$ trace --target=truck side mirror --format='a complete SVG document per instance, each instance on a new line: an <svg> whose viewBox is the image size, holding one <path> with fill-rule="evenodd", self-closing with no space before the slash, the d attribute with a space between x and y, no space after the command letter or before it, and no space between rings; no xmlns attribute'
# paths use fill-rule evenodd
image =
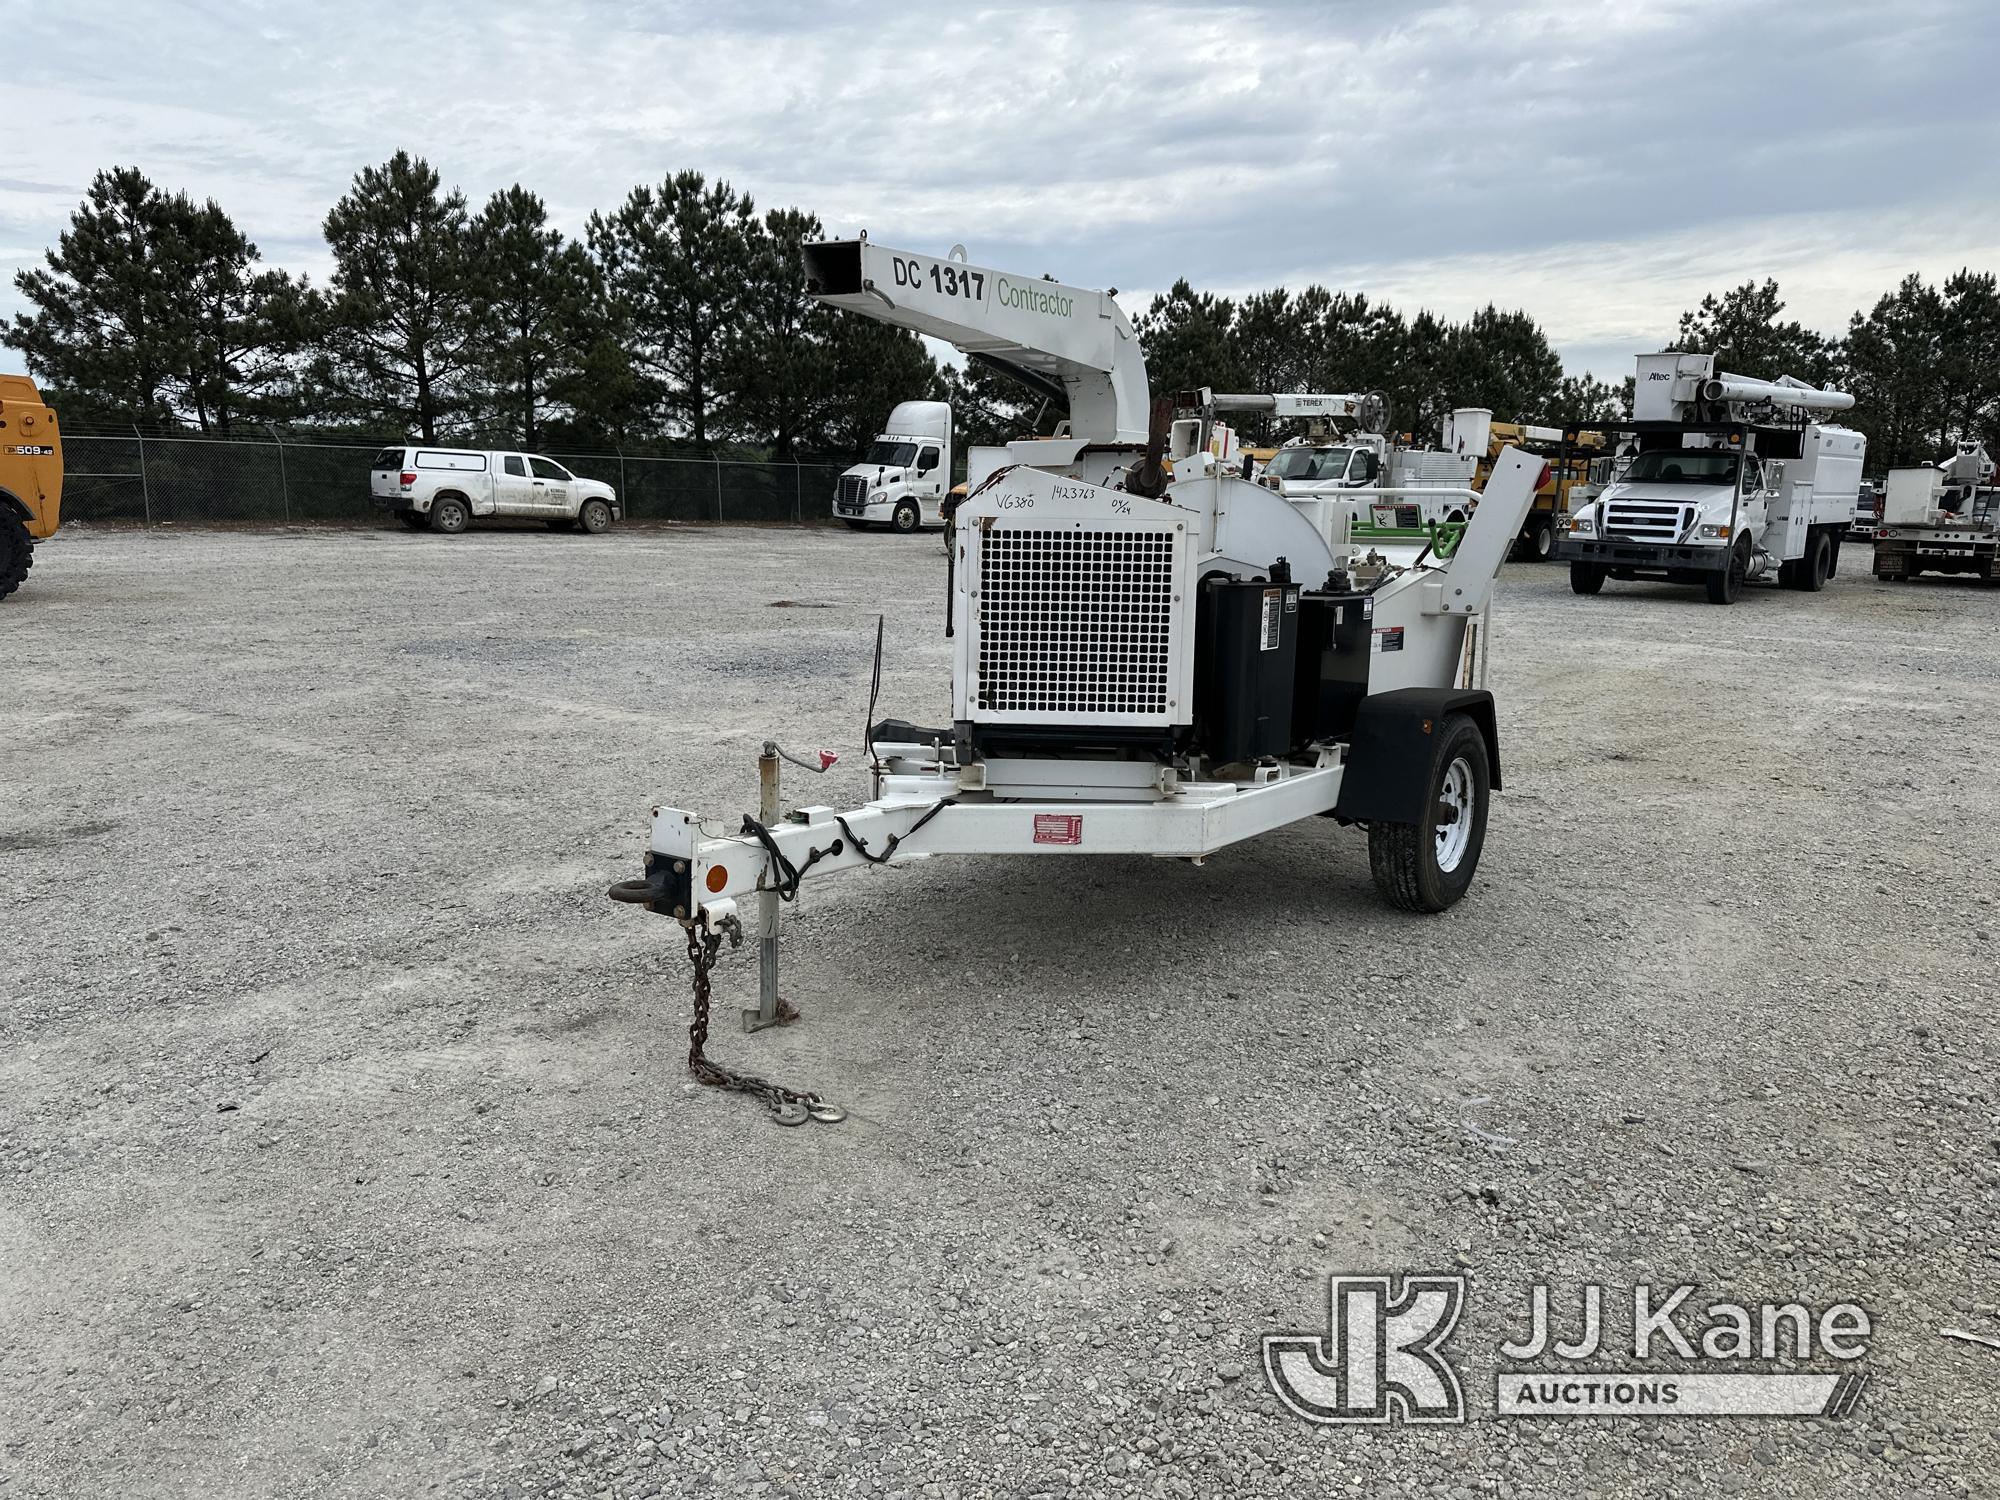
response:
<svg viewBox="0 0 2000 1500"><path fill-rule="evenodd" d="M1379 458L1371 452L1361 454L1361 465L1360 480L1364 483L1372 483L1379 474Z"/></svg>

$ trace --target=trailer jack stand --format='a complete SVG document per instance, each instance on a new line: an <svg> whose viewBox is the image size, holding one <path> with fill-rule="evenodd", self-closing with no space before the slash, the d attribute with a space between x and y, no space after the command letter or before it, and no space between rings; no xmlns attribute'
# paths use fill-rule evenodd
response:
<svg viewBox="0 0 2000 1500"><path fill-rule="evenodd" d="M773 1026L789 1024L799 1019L798 1009L780 997L778 990L780 912L782 903L777 890L768 884L758 895L760 993L758 1007L741 1009L742 1030L750 1034ZM766 828L776 824L782 815L780 792L780 749L774 742L767 741L759 758L759 820Z"/></svg>

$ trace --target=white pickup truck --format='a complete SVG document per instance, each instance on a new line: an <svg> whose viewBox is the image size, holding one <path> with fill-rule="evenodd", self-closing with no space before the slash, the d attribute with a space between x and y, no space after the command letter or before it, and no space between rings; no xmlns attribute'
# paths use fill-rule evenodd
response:
<svg viewBox="0 0 2000 1500"><path fill-rule="evenodd" d="M370 495L374 504L393 513L406 526L454 534L464 531L474 518L501 517L543 520L553 529L580 528L597 535L622 517L622 508L612 486L579 477L544 456L519 452L467 450L415 446L385 447L371 461Z"/></svg>

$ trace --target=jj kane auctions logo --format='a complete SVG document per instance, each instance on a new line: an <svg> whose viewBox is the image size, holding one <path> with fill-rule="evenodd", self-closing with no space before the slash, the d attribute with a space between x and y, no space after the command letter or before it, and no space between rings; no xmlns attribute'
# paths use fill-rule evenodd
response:
<svg viewBox="0 0 2000 1500"><path fill-rule="evenodd" d="M1846 1301L1815 1312L1803 1303L1694 1302L1695 1285L1631 1287L1626 1343L1608 1339L1618 1299L1594 1282L1581 1288L1574 1338L1559 1336L1546 1284L1530 1288L1525 1336L1500 1344L1494 1408L1498 1416L1845 1416L1853 1410L1867 1377L1857 1371L1744 1370L1744 1362L1795 1365L1821 1361L1850 1365L1864 1357L1873 1325L1866 1309ZM1466 1279L1459 1274L1329 1276L1327 1332L1269 1335L1263 1341L1264 1370L1273 1391L1289 1410L1314 1423L1463 1423L1467 1412L1463 1383L1446 1347L1468 1300ZM1616 1361L1612 1368L1576 1368L1576 1361ZM1703 1363L1724 1363L1731 1369L1702 1369Z"/></svg>

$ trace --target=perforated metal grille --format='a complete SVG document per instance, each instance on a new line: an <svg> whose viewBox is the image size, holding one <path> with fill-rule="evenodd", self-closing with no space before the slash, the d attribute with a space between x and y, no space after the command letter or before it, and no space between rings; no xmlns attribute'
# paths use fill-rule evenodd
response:
<svg viewBox="0 0 2000 1500"><path fill-rule="evenodd" d="M1170 645L1176 533L995 528L985 532L981 544L976 708L995 713L1160 716L1169 710Z"/></svg>

